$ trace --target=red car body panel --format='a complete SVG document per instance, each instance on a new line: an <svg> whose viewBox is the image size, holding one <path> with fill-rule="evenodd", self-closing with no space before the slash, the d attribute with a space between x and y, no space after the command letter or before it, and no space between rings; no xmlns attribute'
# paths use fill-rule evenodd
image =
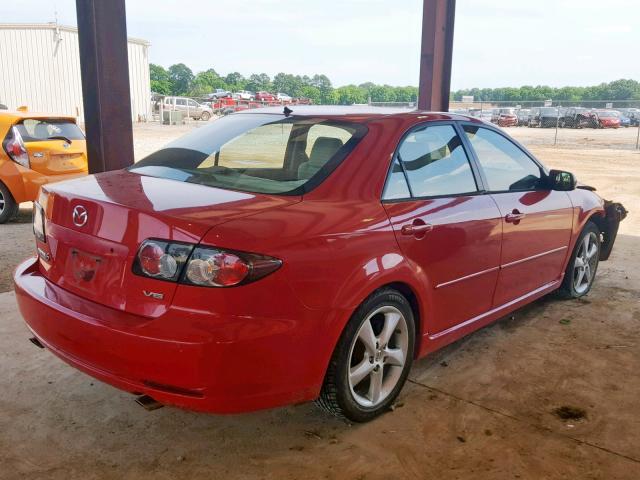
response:
<svg viewBox="0 0 640 480"><path fill-rule="evenodd" d="M507 115L501 114L497 122L499 126L504 127L514 126L518 126L518 120L517 115Z"/></svg>
<svg viewBox="0 0 640 480"><path fill-rule="evenodd" d="M332 352L354 309L379 287L393 284L411 298L416 309L417 357L423 356L559 287L575 239L590 216L604 214L603 201L591 191L484 194L395 202L380 201L391 157L404 134L417 123L458 120L486 125L478 120L453 115L413 112L390 115L335 116L368 125L368 133L334 172L304 197L250 194L144 176L122 170L46 187L46 243L37 242L41 258L26 260L15 273L17 299L22 314L36 337L59 357L87 373L126 391L149 394L160 402L196 410L225 413L246 411L311 400L318 396ZM143 239L158 238L263 254L283 260L282 267L260 281L232 288L203 288L135 276L131 265ZM431 223L434 229L423 237L402 234L402 227L413 222ZM82 203L94 220L79 228L71 222L73 207ZM73 274L82 269L87 262L96 273L90 290ZM505 213L517 209L527 215L517 224L505 222ZM144 296L143 289L165 294L162 301ZM527 274L525 283L513 281L516 273ZM92 256L100 258L99 266L91 265Z"/></svg>

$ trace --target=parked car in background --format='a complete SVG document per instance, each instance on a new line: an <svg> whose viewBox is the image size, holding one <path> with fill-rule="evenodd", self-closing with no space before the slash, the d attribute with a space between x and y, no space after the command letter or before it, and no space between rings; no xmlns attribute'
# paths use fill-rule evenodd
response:
<svg viewBox="0 0 640 480"><path fill-rule="evenodd" d="M21 202L35 201L40 187L48 183L86 175L88 168L85 136L78 126L74 117L48 115L25 112L11 112L3 110L0 114L0 139L2 146L0 150L0 223L5 223L14 217Z"/></svg>
<svg viewBox="0 0 640 480"><path fill-rule="evenodd" d="M227 90L221 88L217 88L214 92L210 93L209 96L211 98L222 98L230 96L231 92Z"/></svg>
<svg viewBox="0 0 640 480"><path fill-rule="evenodd" d="M264 91L260 91L255 93L255 100L263 102L273 102L277 100L275 95L271 93Z"/></svg>
<svg viewBox="0 0 640 480"><path fill-rule="evenodd" d="M390 409L407 379L412 362L555 290L567 298L580 298L591 290L599 260L607 260L625 211L621 205L603 201L592 189L578 188L571 172L547 169L531 153L497 127L470 117L380 108L299 106L286 116L282 107L264 108L231 115L191 132L126 169L44 187L36 205L33 225L39 257L26 260L14 272L16 299L34 340L80 370L126 391L147 395L158 402L200 411L235 413L314 400L327 411L355 422L368 421Z"/></svg>
<svg viewBox="0 0 640 480"><path fill-rule="evenodd" d="M583 107L568 107L561 115L559 122L559 126L562 128L583 128L592 126L592 117L589 110Z"/></svg>
<svg viewBox="0 0 640 480"><path fill-rule="evenodd" d="M4 104L0 103L0 110L6 110L9 108Z"/></svg>
<svg viewBox="0 0 640 480"><path fill-rule="evenodd" d="M527 126L529 121L530 113L530 109L519 109L517 112L518 126Z"/></svg>
<svg viewBox="0 0 640 480"><path fill-rule="evenodd" d="M164 98L163 110L171 110L183 112L184 116L198 120L208 121L213 116L213 109L209 106L199 103L192 99L184 97L178 97L168 96Z"/></svg>
<svg viewBox="0 0 640 480"><path fill-rule="evenodd" d="M619 128L621 125L620 116L619 112L611 110L603 110L597 109L592 112L594 120L595 120L596 128Z"/></svg>
<svg viewBox="0 0 640 480"><path fill-rule="evenodd" d="M528 127L534 127L547 128L554 127L558 124L560 112L557 107L533 107L530 114Z"/></svg>
<svg viewBox="0 0 640 480"><path fill-rule="evenodd" d="M640 109L636 108L621 108L617 110L625 116L629 118L631 126L636 126L640 125Z"/></svg>
<svg viewBox="0 0 640 480"><path fill-rule="evenodd" d="M619 114L620 122L620 126L623 127L627 128L631 126L632 125L631 118L630 118L624 114L620 113Z"/></svg>
<svg viewBox="0 0 640 480"><path fill-rule="evenodd" d="M292 101L292 97L284 93L277 93L276 96L277 100L285 103L290 102Z"/></svg>
<svg viewBox="0 0 640 480"><path fill-rule="evenodd" d="M254 93L246 90L242 90L237 92L239 99L244 100L253 100L256 98L255 97Z"/></svg>
<svg viewBox="0 0 640 480"><path fill-rule="evenodd" d="M514 126L518 126L518 119L515 108L499 108L492 111L492 115L491 122L498 125L502 127Z"/></svg>
<svg viewBox="0 0 640 480"><path fill-rule="evenodd" d="M482 120L487 122L491 122L493 115L491 110L481 110L479 113L478 118L482 119Z"/></svg>

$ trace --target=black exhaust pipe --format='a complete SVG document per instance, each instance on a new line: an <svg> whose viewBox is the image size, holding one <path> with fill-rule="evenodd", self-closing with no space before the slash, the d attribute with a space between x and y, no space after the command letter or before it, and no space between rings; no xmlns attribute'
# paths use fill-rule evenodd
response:
<svg viewBox="0 0 640 480"><path fill-rule="evenodd" d="M29 341L36 346L41 349L44 349L45 347L36 337L33 337L29 338Z"/></svg>
<svg viewBox="0 0 640 480"><path fill-rule="evenodd" d="M143 407L146 411L152 411L163 407L164 405L154 399L148 395L142 395L136 398L136 402Z"/></svg>

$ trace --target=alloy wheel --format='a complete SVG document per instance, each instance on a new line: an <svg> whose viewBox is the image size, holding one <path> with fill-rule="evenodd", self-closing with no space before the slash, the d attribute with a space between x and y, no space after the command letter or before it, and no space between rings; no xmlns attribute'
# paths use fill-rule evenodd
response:
<svg viewBox="0 0 640 480"><path fill-rule="evenodd" d="M4 195L1 190L0 193L0 213L1 215L4 211L6 203Z"/></svg>
<svg viewBox="0 0 640 480"><path fill-rule="evenodd" d="M379 308L372 312L363 322L351 346L349 357L348 383L354 399L361 407L373 408L381 404L393 391L401 377L407 357L409 346L409 337L406 317L394 306L387 305Z"/></svg>
<svg viewBox="0 0 640 480"><path fill-rule="evenodd" d="M594 232L589 232L589 234L584 236L579 247L574 263L573 280L574 290L579 294L586 292L589 288L593 279L597 265L598 257L598 238Z"/></svg>

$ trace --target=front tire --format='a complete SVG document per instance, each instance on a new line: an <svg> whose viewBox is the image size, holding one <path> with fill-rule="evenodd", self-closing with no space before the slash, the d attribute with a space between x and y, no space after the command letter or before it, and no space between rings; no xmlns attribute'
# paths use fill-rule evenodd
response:
<svg viewBox="0 0 640 480"><path fill-rule="evenodd" d="M336 416L356 422L365 422L371 420L387 410L397 397L403 386L410 370L414 354L415 336L415 324L410 304L405 297L395 290L386 288L372 294L356 311L348 323L335 349L328 368L317 405Z"/></svg>
<svg viewBox="0 0 640 480"><path fill-rule="evenodd" d="M562 285L561 286L559 292L563 298L579 298L588 294L592 287L599 262L600 248L601 244L600 237L600 230L595 224L589 221L581 233L575 246L566 270Z"/></svg>
<svg viewBox="0 0 640 480"><path fill-rule="evenodd" d="M207 112L203 112L201 115L200 120L207 122L211 117L211 115Z"/></svg>
<svg viewBox="0 0 640 480"><path fill-rule="evenodd" d="M14 217L18 212L19 204L17 204L8 188L0 181L0 224L6 223Z"/></svg>

